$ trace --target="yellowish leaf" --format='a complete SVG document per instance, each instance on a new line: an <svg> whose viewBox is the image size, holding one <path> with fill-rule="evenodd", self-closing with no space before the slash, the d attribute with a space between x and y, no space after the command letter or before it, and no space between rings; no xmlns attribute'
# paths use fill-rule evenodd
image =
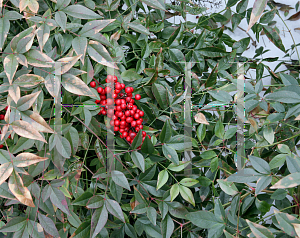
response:
<svg viewBox="0 0 300 238"><path fill-rule="evenodd" d="M252 10L249 25L247 31L248 32L251 28L258 20L259 19L263 12L266 7L268 0L255 0Z"/></svg>
<svg viewBox="0 0 300 238"><path fill-rule="evenodd" d="M65 57L58 60L58 62L62 62L61 70L61 74L64 74L71 69L74 64L79 60L82 55L82 54L79 55L71 57Z"/></svg>
<svg viewBox="0 0 300 238"><path fill-rule="evenodd" d="M40 132L50 133L54 133L53 129L49 126L43 118L43 117L38 114L38 113L31 111L25 111L27 112L23 112L22 119L23 120L31 124L34 128Z"/></svg>
<svg viewBox="0 0 300 238"><path fill-rule="evenodd" d="M9 177L11 174L13 170L13 167L11 162L7 163L5 163L0 166L0 185L5 182L6 179L9 178Z"/></svg>
<svg viewBox="0 0 300 238"><path fill-rule="evenodd" d="M27 152L23 152L25 153L18 154L13 161L14 165L18 167L26 167L33 164L43 161L47 160L49 158L45 157L41 157L34 154Z"/></svg>
<svg viewBox="0 0 300 238"><path fill-rule="evenodd" d="M19 135L30 139L43 141L43 142L47 143L47 142L41 135L32 125L27 122L19 120L12 122L11 125L14 131Z"/></svg>
<svg viewBox="0 0 300 238"><path fill-rule="evenodd" d="M27 187L25 187L21 178L19 174L14 171L13 170L12 176L10 176L8 184L10 190L17 199L22 203L26 205L31 207L35 207L30 193Z"/></svg>
<svg viewBox="0 0 300 238"><path fill-rule="evenodd" d="M209 125L209 124L206 119L205 115L202 113L200 112L196 114L195 117L195 121L199 123Z"/></svg>
<svg viewBox="0 0 300 238"><path fill-rule="evenodd" d="M9 88L9 96L12 98L15 103L17 103L20 98L21 94L20 89L17 85L11 85Z"/></svg>
<svg viewBox="0 0 300 238"><path fill-rule="evenodd" d="M2 141L5 136L8 130L9 125L7 124L3 126L1 134L1 139Z"/></svg>
<svg viewBox="0 0 300 238"><path fill-rule="evenodd" d="M296 120L300 120L300 114L294 119Z"/></svg>

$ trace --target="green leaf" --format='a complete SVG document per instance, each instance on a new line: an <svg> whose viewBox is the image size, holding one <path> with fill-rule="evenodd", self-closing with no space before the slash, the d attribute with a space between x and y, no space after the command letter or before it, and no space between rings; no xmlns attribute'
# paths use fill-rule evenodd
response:
<svg viewBox="0 0 300 238"><path fill-rule="evenodd" d="M50 35L50 27L46 24L45 23L43 24L37 29L36 34L39 44L41 51L43 51L44 46L48 40ZM19 51L17 51L20 53L23 53ZM28 51L30 49L29 47Z"/></svg>
<svg viewBox="0 0 300 238"><path fill-rule="evenodd" d="M211 87L215 85L217 78L217 74L218 62L214 68L213 68L208 77L206 80L205 85L206 89L208 87Z"/></svg>
<svg viewBox="0 0 300 238"><path fill-rule="evenodd" d="M209 94L213 97L219 101L226 103L229 103L232 99L232 98L229 93L221 90L215 90L217 91L213 90L215 91L208 91Z"/></svg>
<svg viewBox="0 0 300 238"><path fill-rule="evenodd" d="M249 157L251 164L255 170L256 170L261 173L266 174L270 174L271 172L269 164L264 160L255 156L249 156Z"/></svg>
<svg viewBox="0 0 300 238"><path fill-rule="evenodd" d="M263 28L266 35L273 44L278 48L284 52L286 51L281 39L277 31L271 27L269 26L263 25ZM263 0L266 1L268 0Z"/></svg>
<svg viewBox="0 0 300 238"><path fill-rule="evenodd" d="M90 237L90 224L91 222L89 221L88 221L81 223L81 224L75 231L72 236L72 238L77 238Z"/></svg>
<svg viewBox="0 0 300 238"><path fill-rule="evenodd" d="M172 135L172 130L170 125L169 120L167 120L164 125L160 134L159 139L162 143L169 141Z"/></svg>
<svg viewBox="0 0 300 238"><path fill-rule="evenodd" d="M270 188L272 189L289 188L295 187L299 185L300 185L300 172L296 172L298 173L293 173L287 176L280 180L274 185Z"/></svg>
<svg viewBox="0 0 300 238"><path fill-rule="evenodd" d="M277 155L271 160L269 164L271 170L272 169L273 169L277 167L280 167L285 163L287 155L285 154L279 154Z"/></svg>
<svg viewBox="0 0 300 238"><path fill-rule="evenodd" d="M232 127L234 128L229 128L225 133L224 138L225 140L228 139L232 138L236 133L237 131L237 127Z"/></svg>
<svg viewBox="0 0 300 238"><path fill-rule="evenodd" d="M195 206L195 202L193 194L191 190L187 187L180 185L179 186L179 191L180 193L183 198L184 199L190 203L194 206Z"/></svg>
<svg viewBox="0 0 300 238"><path fill-rule="evenodd" d="M220 158L216 157L212 159L210 163L210 167L212 172L215 172L218 168L219 163L219 159Z"/></svg>
<svg viewBox="0 0 300 238"><path fill-rule="evenodd" d="M96 237L98 235L105 225L108 219L108 213L106 208L104 204L101 208L97 208L93 214L91 221L91 229L90 233L92 238Z"/></svg>
<svg viewBox="0 0 300 238"><path fill-rule="evenodd" d="M292 85L297 85L297 86L299 85L297 81L293 76L283 73L279 73L280 77L282 80L285 86Z"/></svg>
<svg viewBox="0 0 300 238"><path fill-rule="evenodd" d="M27 217L15 217L10 220L9 221L6 225L0 228L0 232L15 232L21 230L25 225L27 221Z"/></svg>
<svg viewBox="0 0 300 238"><path fill-rule="evenodd" d="M16 56L13 54L9 54L11 55L7 55L4 59L3 64L5 72L10 84L12 83L13 79L14 76L17 70L18 66L18 62Z"/></svg>
<svg viewBox="0 0 300 238"><path fill-rule="evenodd" d="M248 38L244 38L234 43L232 47L233 50L236 49L236 53L239 54L243 53L247 48L250 42L250 37L246 37Z"/></svg>
<svg viewBox="0 0 300 238"><path fill-rule="evenodd" d="M141 147L141 150L143 153L150 154L154 153L154 147L151 141L148 136L146 136L143 143Z"/></svg>
<svg viewBox="0 0 300 238"><path fill-rule="evenodd" d="M116 20L114 19L111 19L107 20L96 20L87 22L82 28L78 34L81 36L79 37L90 37L96 35L96 33L97 33Z"/></svg>
<svg viewBox="0 0 300 238"><path fill-rule="evenodd" d="M177 165L179 165L179 159L177 153L172 147L168 146L165 144L163 144L162 148L164 156L173 163Z"/></svg>
<svg viewBox="0 0 300 238"><path fill-rule="evenodd" d="M100 43L96 41L94 41L90 40L88 46L87 51L89 55L92 59L98 63L118 70L119 68L111 57L109 53L105 47Z"/></svg>
<svg viewBox="0 0 300 238"><path fill-rule="evenodd" d="M10 23L8 19L4 17L1 17L0 20L0 50L2 51L4 43L7 37L10 27Z"/></svg>
<svg viewBox="0 0 300 238"><path fill-rule="evenodd" d="M255 194L258 194L270 184L272 180L272 176L262 176L258 179L255 191Z"/></svg>
<svg viewBox="0 0 300 238"><path fill-rule="evenodd" d="M82 95L86 96L95 97L95 96L87 85L79 78L71 74L67 74L69 73L62 75L62 84L64 88L68 91L77 95Z"/></svg>
<svg viewBox="0 0 300 238"><path fill-rule="evenodd" d="M269 211L271 207L271 205L265 201L261 201L257 198L256 197L255 204L258 210L262 212L263 213L269 212Z"/></svg>
<svg viewBox="0 0 300 238"><path fill-rule="evenodd" d="M198 182L198 180L190 178L183 178L180 182L180 184L184 186L189 187L196 185Z"/></svg>
<svg viewBox="0 0 300 238"><path fill-rule="evenodd" d="M179 184L177 183L173 185L170 190L171 199L171 203L179 194Z"/></svg>
<svg viewBox="0 0 300 238"><path fill-rule="evenodd" d="M229 8L235 5L239 0L228 0L227 5L226 3L226 7L230 7Z"/></svg>
<svg viewBox="0 0 300 238"><path fill-rule="evenodd" d="M274 132L272 128L267 126L267 127L264 128L263 132L264 138L270 143L268 144L272 144L274 141Z"/></svg>
<svg viewBox="0 0 300 238"><path fill-rule="evenodd" d="M103 18L103 17L97 14L93 11L81 5L77 4L78 5L71 5L62 10L62 11L71 16L76 18L85 19L94 19Z"/></svg>
<svg viewBox="0 0 300 238"><path fill-rule="evenodd" d="M165 11L166 10L165 7L164 3L161 2L157 0L140 0L143 2L147 5L153 8L163 10Z"/></svg>
<svg viewBox="0 0 300 238"><path fill-rule="evenodd" d="M38 91L38 92L27 95L20 98L17 103L17 109L20 111L25 111L29 109L33 104L34 103L41 92L42 91Z"/></svg>
<svg viewBox="0 0 300 238"><path fill-rule="evenodd" d="M84 65L84 61L87 48L87 39L88 38L80 36L82 37L75 37L72 41L72 46L77 55L81 55L80 59Z"/></svg>
<svg viewBox="0 0 300 238"><path fill-rule="evenodd" d="M174 223L170 215L167 214L163 220L162 220L161 224L161 228L163 237L168 238L170 238L172 236L174 229L175 228Z"/></svg>
<svg viewBox="0 0 300 238"><path fill-rule="evenodd" d="M124 81L131 82L133 82L137 80L142 78L142 76L137 73L135 69L131 68L133 69L129 69L122 72L121 77Z"/></svg>
<svg viewBox="0 0 300 238"><path fill-rule="evenodd" d="M155 208L150 206L150 207L147 208L147 216L152 224L155 226L156 226L157 213L155 209Z"/></svg>
<svg viewBox="0 0 300 238"><path fill-rule="evenodd" d="M131 145L132 149L136 149L137 148L141 145L142 141L142 130L139 130L139 131L135 137Z"/></svg>
<svg viewBox="0 0 300 238"><path fill-rule="evenodd" d="M281 90L273 93L269 94L265 97L267 100L272 100L284 103L300 103L300 97L297 93L292 91Z"/></svg>
<svg viewBox="0 0 300 238"><path fill-rule="evenodd" d="M215 135L220 138L223 139L225 131L224 126L221 120L218 120L215 127Z"/></svg>
<svg viewBox="0 0 300 238"><path fill-rule="evenodd" d="M38 215L39 220L40 224L46 232L52 236L57 237L59 237L59 234L57 228L55 226L54 222L48 217L44 215L39 212Z"/></svg>
<svg viewBox="0 0 300 238"><path fill-rule="evenodd" d="M160 84L155 83L153 84L152 85L152 91L160 107L164 109L168 106L167 95L167 91L165 87Z"/></svg>
<svg viewBox="0 0 300 238"><path fill-rule="evenodd" d="M158 175L157 186L156 190L160 189L168 180L169 176L167 169L165 169L161 171L160 172Z"/></svg>
<svg viewBox="0 0 300 238"><path fill-rule="evenodd" d="M286 157L287 165L288 168L291 173L293 173L300 172L300 158L296 155L291 156L287 155Z"/></svg>
<svg viewBox="0 0 300 238"><path fill-rule="evenodd" d="M65 196L58 188L51 186L50 187L50 199L53 204L66 214L68 215L70 214L67 202Z"/></svg>
<svg viewBox="0 0 300 238"><path fill-rule="evenodd" d="M141 24L137 22L130 22L132 23L128 23L128 26L135 31L141 33L141 34L150 35L150 33L148 29Z"/></svg>
<svg viewBox="0 0 300 238"><path fill-rule="evenodd" d="M31 32L31 33L27 35L18 41L16 50L15 51L15 52L23 54L22 53L28 52L26 51L30 50L31 46L32 46L35 34L35 32Z"/></svg>
<svg viewBox="0 0 300 238"><path fill-rule="evenodd" d="M44 78L38 75L30 74L24 74L22 75L16 79L15 79L13 84L22 87L31 87L36 85L44 81Z"/></svg>
<svg viewBox="0 0 300 238"><path fill-rule="evenodd" d="M202 142L205 137L206 133L206 125L204 124L200 124L197 129L197 135L199 142Z"/></svg>
<svg viewBox="0 0 300 238"><path fill-rule="evenodd" d="M33 49L32 49L25 53L25 55L27 60L29 64L35 67L45 67L50 68L54 67L54 62L50 57L43 53L37 50Z"/></svg>
<svg viewBox="0 0 300 238"><path fill-rule="evenodd" d="M299 224L300 222L297 218L289 214L280 212L274 209L276 220L277 218L278 224L285 233L291 236L295 236L296 234L294 227L292 224Z"/></svg>
<svg viewBox="0 0 300 238"><path fill-rule="evenodd" d="M198 211L196 212L191 212L186 215L186 218L192 222L195 225L201 228L208 229L213 227L218 222L214 214L210 212L206 211Z"/></svg>
<svg viewBox="0 0 300 238"><path fill-rule="evenodd" d="M120 171L114 170L112 171L111 172L112 180L118 185L124 188L129 190L129 191L131 190L127 179L123 173Z"/></svg>
<svg viewBox="0 0 300 238"><path fill-rule="evenodd" d="M252 232L255 237L268 238L270 238L274 237L271 231L265 227L259 224L254 223L250 221L247 218L246 221L248 224Z"/></svg>
<svg viewBox="0 0 300 238"><path fill-rule="evenodd" d="M119 204L115 201L110 199L106 199L105 201L105 205L107 209L111 214L119 219L125 223L125 221L123 213L121 208Z"/></svg>
<svg viewBox="0 0 300 238"><path fill-rule="evenodd" d="M217 181L219 184L221 188L226 194L234 196L234 195L238 193L238 190L233 182L226 181L221 179L217 179Z"/></svg>
<svg viewBox="0 0 300 238"><path fill-rule="evenodd" d="M131 157L135 165L139 168L140 168L143 173L145 172L145 161L143 155L136 151L134 151L131 153Z"/></svg>
<svg viewBox="0 0 300 238"><path fill-rule="evenodd" d="M62 11L57 11L55 14L55 20L57 24L61 27L64 32L66 31L67 27L67 18L66 14Z"/></svg>

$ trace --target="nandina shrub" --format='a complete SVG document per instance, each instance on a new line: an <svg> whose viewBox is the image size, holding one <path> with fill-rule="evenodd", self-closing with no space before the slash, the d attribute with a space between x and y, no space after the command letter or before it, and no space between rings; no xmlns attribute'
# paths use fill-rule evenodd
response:
<svg viewBox="0 0 300 238"><path fill-rule="evenodd" d="M252 9L246 0L228 0L225 9L216 14L207 14L204 7L188 1L166 4L161 0L117 0L113 1L89 0L80 1L68 0L13 0L1 2L0 41L2 67L0 93L1 100L0 183L1 216L0 235L7 237L202 237L299 237L299 187L300 159L298 155L300 102L299 73L299 62L284 62L290 72L278 71L281 62L272 70L267 63L277 61L278 57L262 58L269 48L259 47L251 60L243 56L252 41L253 48L262 33L289 57L299 55L295 44L287 50L281 40L273 21L278 3L257 0ZM248 37L235 41L223 31L230 30L234 32L244 17L249 23L250 34L255 33L255 39ZM167 18L178 15L186 18L186 14L194 14L197 23L187 21L174 25ZM271 86L262 81L265 68L271 78ZM256 79L249 78L250 71L256 71ZM289 11L289 6L280 4L281 10ZM243 62L243 72L237 68Z"/></svg>

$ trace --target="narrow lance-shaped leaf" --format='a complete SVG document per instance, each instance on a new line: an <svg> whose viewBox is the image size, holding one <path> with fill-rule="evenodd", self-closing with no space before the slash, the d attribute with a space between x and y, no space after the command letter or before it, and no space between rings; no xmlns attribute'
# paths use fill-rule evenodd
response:
<svg viewBox="0 0 300 238"><path fill-rule="evenodd" d="M72 46L77 55L81 55L80 59L82 62L83 65L84 63L84 62L87 46L87 39L88 38L80 36L82 37L77 37L73 39L72 44Z"/></svg>
<svg viewBox="0 0 300 238"><path fill-rule="evenodd" d="M6 74L10 84L11 84L14 76L17 70L18 64L18 62L15 55L14 54L10 54L4 58L4 63L3 61L4 69Z"/></svg>
<svg viewBox="0 0 300 238"><path fill-rule="evenodd" d="M264 25L263 28L266 35L273 44L277 47L284 52L286 51L281 39L277 31L271 27L269 26Z"/></svg>
<svg viewBox="0 0 300 238"><path fill-rule="evenodd" d="M103 18L103 17L97 14L93 11L81 5L77 4L78 5L71 5L62 10L62 11L71 16L76 18L85 19L96 19Z"/></svg>
<svg viewBox="0 0 300 238"><path fill-rule="evenodd" d="M252 10L250 20L247 31L248 32L251 28L258 20L262 14L264 10L266 7L268 0L255 0Z"/></svg>
<svg viewBox="0 0 300 238"><path fill-rule="evenodd" d="M40 50L43 51L43 48L49 38L50 34L50 29L48 25L46 24L42 24L37 30L36 32L38 41L39 42Z"/></svg>
<svg viewBox="0 0 300 238"><path fill-rule="evenodd" d="M54 237L59 237L59 234L57 228L56 228L54 223L53 220L48 217L44 215L39 212L38 211L38 215L39 221L44 230L49 234Z"/></svg>
<svg viewBox="0 0 300 238"><path fill-rule="evenodd" d="M82 28L78 34L81 36L79 37L89 37L93 36L107 26L116 20L117 19L110 19L108 20L100 20L90 21L85 24Z"/></svg>
<svg viewBox="0 0 300 238"><path fill-rule="evenodd" d="M10 28L10 22L7 18L3 17L1 17L0 20L0 49L2 52L3 46L5 41Z"/></svg>
<svg viewBox="0 0 300 238"><path fill-rule="evenodd" d="M156 190L160 189L168 180L169 177L167 169L165 169L161 171L158 175L157 186Z"/></svg>
<svg viewBox="0 0 300 238"><path fill-rule="evenodd" d="M64 88L68 91L77 95L83 95L92 97L96 97L95 96L86 84L79 78L71 74L64 74L62 77L62 84Z"/></svg>
<svg viewBox="0 0 300 238"><path fill-rule="evenodd" d="M24 111L29 109L33 104L35 102L41 91L38 91L38 92L27 95L20 98L17 103L17 109L20 111Z"/></svg>
<svg viewBox="0 0 300 238"><path fill-rule="evenodd" d="M92 238L96 237L103 228L105 225L108 219L108 213L105 205L104 204L101 208L97 208L93 214L91 221L91 231L90 233Z"/></svg>
<svg viewBox="0 0 300 238"><path fill-rule="evenodd" d="M48 159L47 157L41 157L34 154L27 152L23 152L25 153L18 154L13 161L14 165L14 166L21 167L26 167L32 164L38 163L39 162L44 161Z"/></svg>

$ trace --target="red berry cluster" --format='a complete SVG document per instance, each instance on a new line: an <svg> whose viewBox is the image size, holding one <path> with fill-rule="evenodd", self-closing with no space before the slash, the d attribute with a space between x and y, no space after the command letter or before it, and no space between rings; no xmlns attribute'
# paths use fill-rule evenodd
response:
<svg viewBox="0 0 300 238"><path fill-rule="evenodd" d="M95 103L103 106L98 115L106 115L113 120L110 121L110 125L114 127L114 131L120 131L120 137L126 139L130 144L137 134L139 130L144 129L142 124L143 120L144 112L138 109L133 98L133 94L134 89L131 87L125 87L125 84L118 82L118 78L116 76L108 75L105 83L114 83L114 88L113 99L105 97L107 96L105 95L111 93L111 87L106 87L102 88L100 86L96 89L100 96L100 100L96 100ZM95 88L97 83L93 80L90 84L91 87ZM140 100L142 98L138 93L134 96L136 100ZM143 141L147 135L145 131L142 131ZM113 105L114 103L114 109L108 109L108 106ZM151 139L150 135L147 136ZM126 92L122 92L123 89Z"/></svg>

